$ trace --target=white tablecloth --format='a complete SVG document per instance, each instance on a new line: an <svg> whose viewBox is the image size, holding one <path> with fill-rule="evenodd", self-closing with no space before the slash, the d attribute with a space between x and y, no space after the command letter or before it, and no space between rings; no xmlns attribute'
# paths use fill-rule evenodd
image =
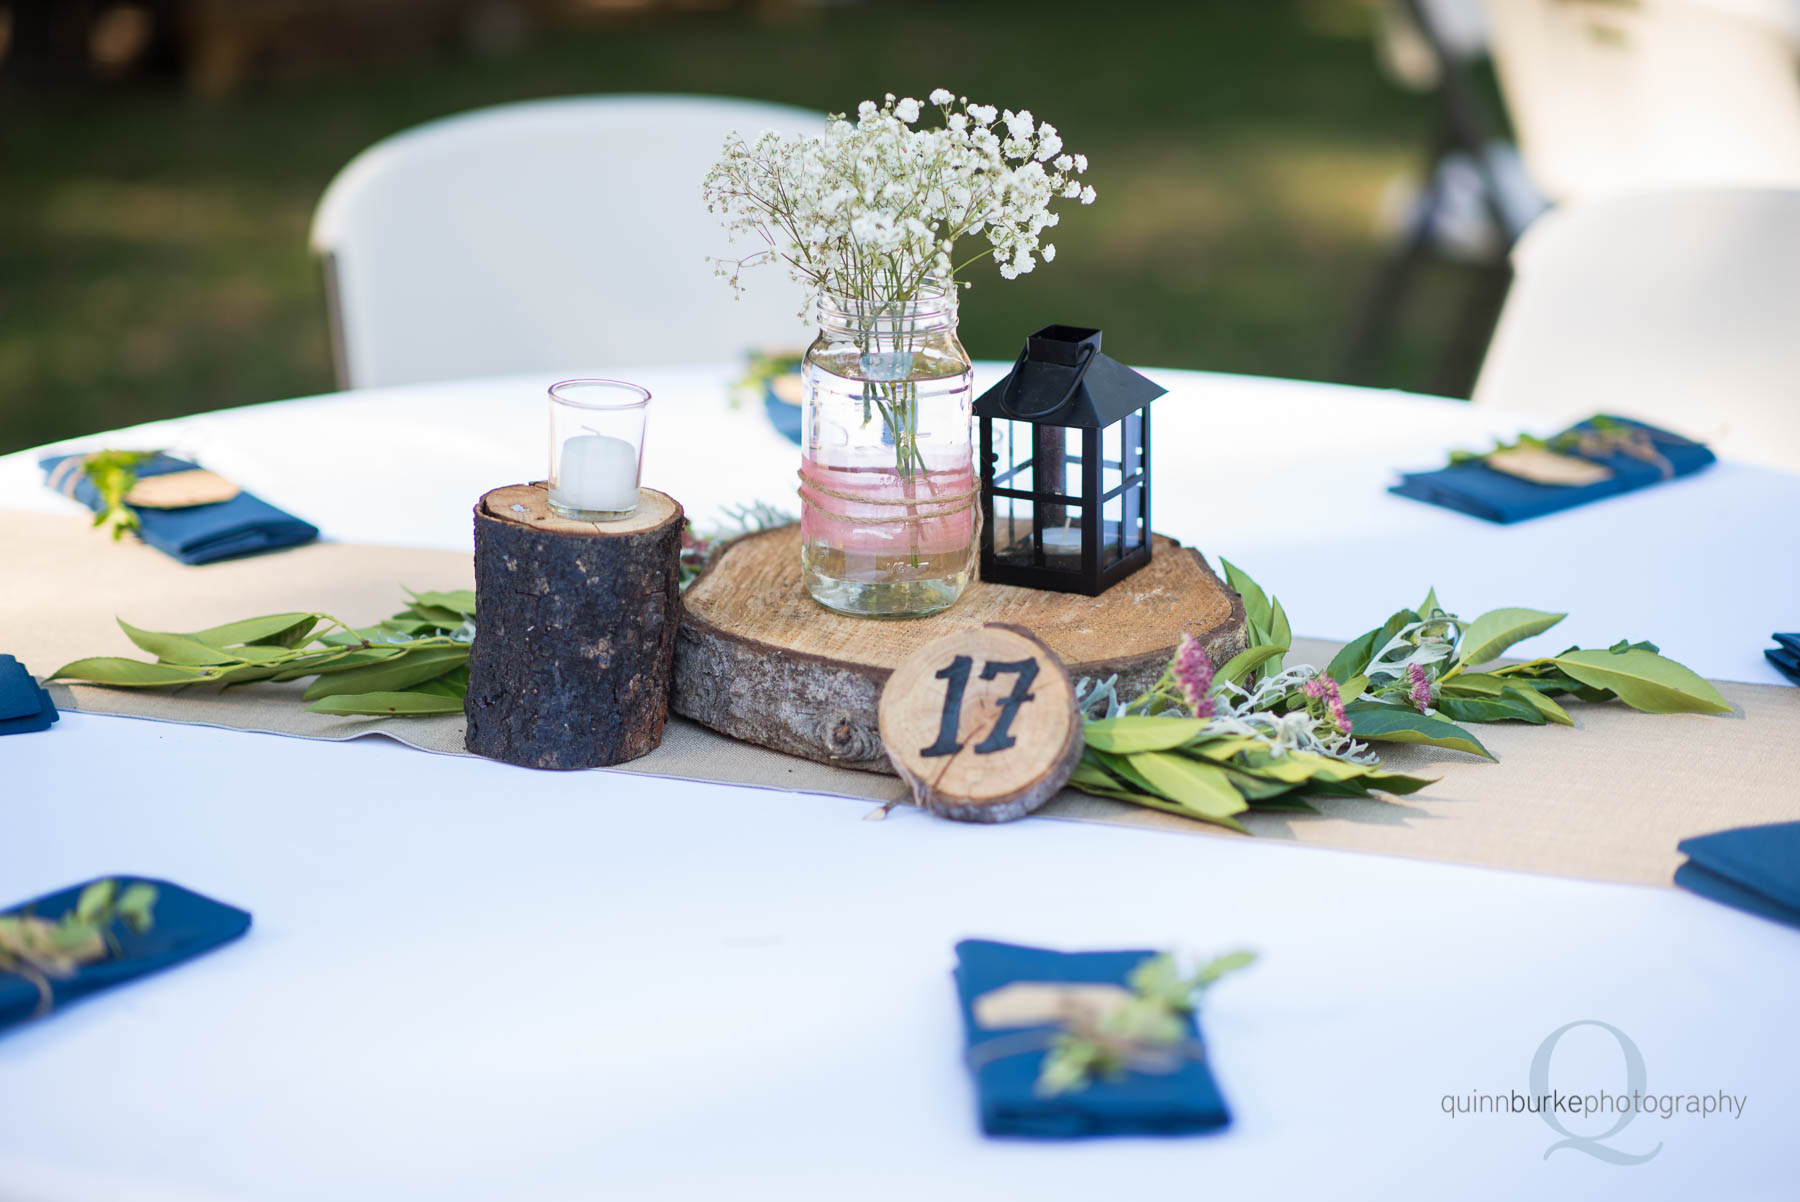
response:
<svg viewBox="0 0 1800 1202"><path fill-rule="evenodd" d="M0 1199L1120 1198L1128 1195L1789 1198L1800 935L1674 891L1572 882L1286 846L1045 821L978 829L902 811L877 824L859 802L603 773L548 774L413 752L376 739L339 745L70 713L51 734L0 740L0 902L106 872L163 875L254 911L257 925L241 944L0 1037ZM1503 529L1384 494L1393 472L1525 427L1517 418L1464 405L1317 385L1156 371L1172 392L1155 411L1156 526L1249 569L1281 596L1301 634L1350 636L1435 587L1453 609L1522 604L1572 611L1544 647L1648 637L1707 676L1776 681L1759 657L1766 633L1796 624L1800 478L1734 465L1587 509ZM1208 1000L1209 1053L1236 1120L1217 1137L1048 1145L980 1138L948 975L953 941L970 934L1071 947L1258 948L1263 961ZM71 444L178 446L342 539L463 548L480 491L543 474L543 378L419 386L245 408ZM1607 1143L1654 1160L1622 1167L1567 1148L1537 1115L1445 1115L1444 1095L1527 1093L1530 1058L1553 1029L1589 1017L1617 1025L1644 1053L1650 1093L1747 1096L1743 1117L1639 1117ZM705 521L718 506L760 497L791 505L794 455L753 408L724 408L725 369L629 372L655 392L645 475ZM1612 1038L1586 1027L1566 1035L1552 1064L1558 1090L1619 1089L1625 1074ZM31 454L0 458L0 509L67 509L39 486ZM1614 1120L1562 1117L1572 1132L1603 1132Z"/></svg>

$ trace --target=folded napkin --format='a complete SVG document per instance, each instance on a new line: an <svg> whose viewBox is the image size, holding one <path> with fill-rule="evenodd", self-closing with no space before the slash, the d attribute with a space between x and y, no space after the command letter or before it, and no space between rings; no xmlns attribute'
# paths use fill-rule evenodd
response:
<svg viewBox="0 0 1800 1202"><path fill-rule="evenodd" d="M0 654L0 736L44 731L59 719L59 714L50 696L17 659L10 655Z"/></svg>
<svg viewBox="0 0 1800 1202"><path fill-rule="evenodd" d="M1776 633L1771 636L1780 646L1765 650L1765 657L1796 685L1800 685L1800 633Z"/></svg>
<svg viewBox="0 0 1800 1202"><path fill-rule="evenodd" d="M1072 1138L1107 1135L1182 1134L1224 1127L1230 1118L1208 1066L1203 1059L1187 1058L1171 1073L1130 1072L1117 1079L1096 1078L1081 1089L1046 1097L1037 1096L1036 1084L1047 1047L986 1056L976 1049L995 1039L1007 1040L1025 1033L1054 1033L1056 1026L988 1029L976 1021L976 999L1015 982L1125 984L1132 970L1153 953L1146 950L1070 953L978 940L958 942L955 980L962 1004L969 1063L977 1086L981 1127L987 1134L1047 1138Z"/></svg>
<svg viewBox="0 0 1800 1202"><path fill-rule="evenodd" d="M1727 830L1684 840L1677 847L1690 858L1675 872L1675 884L1720 903L1800 928L1800 822L1788 822Z"/></svg>
<svg viewBox="0 0 1800 1202"><path fill-rule="evenodd" d="M1579 423L1564 433L1594 431L1607 424L1642 431L1666 466L1621 451L1588 455L1570 453L1609 470L1611 477L1580 485L1544 484L1500 471L1481 459L1469 459L1435 471L1407 474L1388 491L1499 523L1511 523L1578 506L1695 472L1715 462L1716 456L1703 445L1658 428L1627 419L1604 416Z"/></svg>
<svg viewBox="0 0 1800 1202"><path fill-rule="evenodd" d="M240 492L229 500L180 508L137 508L141 536L145 542L186 564L196 565L254 552L278 549L310 542L318 537L318 528L245 492ZM104 506L97 490L80 467L81 455L51 456L40 461L48 485L98 512ZM197 468L196 464L160 453L136 469L139 479Z"/></svg>
<svg viewBox="0 0 1800 1202"><path fill-rule="evenodd" d="M117 955L78 967L72 976L48 980L51 1010L103 989L122 984L186 960L243 934L251 924L251 914L164 881L140 877L115 876L121 887L142 881L157 888L150 929L138 934L121 921L109 929L118 942ZM43 994L37 984L24 976L0 971L0 1031L46 1012ZM25 910L41 918L57 919L72 909L90 881L7 908L6 915Z"/></svg>

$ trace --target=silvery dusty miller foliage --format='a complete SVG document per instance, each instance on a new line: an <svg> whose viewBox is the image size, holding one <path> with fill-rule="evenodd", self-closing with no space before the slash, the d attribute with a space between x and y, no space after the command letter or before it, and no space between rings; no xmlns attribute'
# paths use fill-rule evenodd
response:
<svg viewBox="0 0 1800 1202"><path fill-rule="evenodd" d="M949 283L967 265L992 254L1003 277L1012 279L1054 259L1057 248L1043 238L1060 221L1051 204L1060 199L1092 204L1096 190L1079 179L1088 166L1086 156L1066 152L1056 128L1025 111L1001 111L938 88L929 95L943 123L926 129L918 124L928 107L912 97L862 102L855 116L832 115L819 136L790 139L769 131L748 142L734 133L702 183L705 202L731 233L751 235L767 248L740 260L721 260L717 273L739 287L742 267L784 261L795 279L812 290L861 300L904 301L916 296L927 277ZM964 238L982 238L986 247L958 261L955 248Z"/></svg>

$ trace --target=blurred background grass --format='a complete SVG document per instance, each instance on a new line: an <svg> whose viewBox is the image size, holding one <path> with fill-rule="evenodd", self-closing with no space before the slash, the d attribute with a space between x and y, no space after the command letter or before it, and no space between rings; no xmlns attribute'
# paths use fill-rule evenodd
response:
<svg viewBox="0 0 1800 1202"><path fill-rule="evenodd" d="M0 452L154 418L330 390L332 381L320 278L305 246L312 207L337 169L369 143L419 122L485 104L561 94L618 91L716 92L838 110L889 90L917 96L938 85L1053 120L1071 147L1089 153L1101 201L1059 226L1057 263L1009 284L985 270L964 305L964 341L977 357L1010 358L1026 332L1050 320L1103 325L1109 351L1131 362L1333 380L1384 245L1376 222L1384 187L1417 166L1436 114L1431 99L1396 90L1375 68L1366 8L1355 0L1234 0L1167 4L992 0L636 14L565 28L399 55L351 40L205 94L154 74L83 87L11 88L0 105ZM1465 270L1439 263L1425 277L1376 373L1378 383L1430 391L1454 387L1436 372Z"/></svg>

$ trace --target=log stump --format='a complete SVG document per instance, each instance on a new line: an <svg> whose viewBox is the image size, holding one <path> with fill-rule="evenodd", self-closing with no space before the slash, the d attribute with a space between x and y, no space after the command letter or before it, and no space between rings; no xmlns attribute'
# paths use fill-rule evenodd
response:
<svg viewBox="0 0 1800 1202"><path fill-rule="evenodd" d="M671 705L679 713L740 740L837 766L892 774L878 731L878 697L891 672L914 651L947 634L1001 622L1027 629L1056 653L1072 679L1118 677L1118 693L1126 700L1158 680L1184 631L1200 639L1215 666L1246 648L1245 617L1241 599L1218 579L1198 552L1157 534L1151 563L1097 597L1034 590L973 580L955 606L928 617L897 622L848 617L825 610L810 599L801 581L797 524L743 536L725 547L684 595Z"/></svg>
<svg viewBox="0 0 1800 1202"><path fill-rule="evenodd" d="M544 484L503 487L483 495L474 512L477 632L470 655L466 745L472 753L523 766L566 770L611 765L638 758L660 745L668 706L668 691L679 618L678 562L684 518L681 506L663 493L642 488L637 512L623 520L601 523L570 520L550 512Z"/></svg>

